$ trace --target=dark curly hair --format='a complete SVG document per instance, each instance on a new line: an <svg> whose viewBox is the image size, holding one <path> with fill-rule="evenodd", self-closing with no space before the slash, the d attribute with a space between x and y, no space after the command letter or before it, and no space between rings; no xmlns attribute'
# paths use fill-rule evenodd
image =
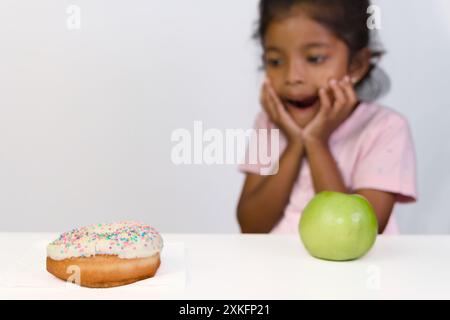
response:
<svg viewBox="0 0 450 320"><path fill-rule="evenodd" d="M355 86L360 99L372 101L378 98L390 90L390 82L389 78L386 74L378 65L379 60L386 53L378 40L378 35L377 30L370 30L367 25L369 16L368 9L371 4L371 0L260 0L259 7L259 18L253 38L260 42L261 46L264 47L264 41L269 25L274 21L278 19L282 19L288 15L295 6L303 6L308 16L325 27L348 46L351 60L361 49L369 48L371 52L371 60L370 67L367 73Z"/></svg>

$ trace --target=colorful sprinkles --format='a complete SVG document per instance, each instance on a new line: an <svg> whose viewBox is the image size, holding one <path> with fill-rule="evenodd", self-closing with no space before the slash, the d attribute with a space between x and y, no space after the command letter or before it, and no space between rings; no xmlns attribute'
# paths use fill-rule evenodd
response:
<svg viewBox="0 0 450 320"><path fill-rule="evenodd" d="M66 232L61 235L47 247L47 255L52 258L58 260L74 257L86 257L100 254L111 255L117 255L122 258L133 258L150 256L157 252L161 251L163 244L160 234L152 227L148 225L133 221L122 221L122 222L98 224L88 226Z"/></svg>

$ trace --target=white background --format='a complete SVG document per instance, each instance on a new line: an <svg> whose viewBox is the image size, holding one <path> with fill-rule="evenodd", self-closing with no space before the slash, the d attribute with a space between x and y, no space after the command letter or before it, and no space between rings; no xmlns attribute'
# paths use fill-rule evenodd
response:
<svg viewBox="0 0 450 320"><path fill-rule="evenodd" d="M251 38L256 18L257 1L179 0L172 1L146 0L131 1L103 0L87 1L1 0L0 8L0 231L61 231L84 224L122 219L139 219L155 225L162 232L238 232L235 209L243 178L233 166L174 166L171 161L171 133L178 128L193 130L193 121L202 120L206 128L250 128L258 110L259 72L259 50ZM382 64L392 80L392 91L380 102L399 111L410 120L418 157L420 202L413 205L398 206L395 210L403 233L448 233L450 229L450 213L447 205L450 194L450 151L448 140L450 132L450 103L448 74L450 70L450 2L446 0L385 0L377 2L382 8L382 40L388 52ZM69 30L66 26L67 8L71 3L81 7L81 30Z"/></svg>

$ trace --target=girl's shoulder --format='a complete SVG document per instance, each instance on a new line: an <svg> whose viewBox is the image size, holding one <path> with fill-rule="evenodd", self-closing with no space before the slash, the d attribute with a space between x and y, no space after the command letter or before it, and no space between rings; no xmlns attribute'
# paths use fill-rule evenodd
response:
<svg viewBox="0 0 450 320"><path fill-rule="evenodd" d="M361 108L359 115L357 120L365 122L366 126L368 124L375 125L384 124L387 122L402 123L407 124L408 122L407 118L399 112L390 107L381 104L376 102L362 102L358 108Z"/></svg>
<svg viewBox="0 0 450 320"><path fill-rule="evenodd" d="M355 111L353 115L348 120L350 127L357 131L382 131L387 129L406 128L409 126L407 118L399 112L390 107L381 104L376 102L362 102Z"/></svg>
<svg viewBox="0 0 450 320"><path fill-rule="evenodd" d="M272 122L267 114L264 110L260 110L257 114L255 118L254 124L254 128L257 129L272 129L276 128L276 125Z"/></svg>
<svg viewBox="0 0 450 320"><path fill-rule="evenodd" d="M409 131L409 126L407 118L397 111L390 107L388 107L376 102L361 102L350 117L339 127L333 135L333 140L346 140L353 136L366 141L370 138L374 138L381 135L386 135L387 132L404 131Z"/></svg>

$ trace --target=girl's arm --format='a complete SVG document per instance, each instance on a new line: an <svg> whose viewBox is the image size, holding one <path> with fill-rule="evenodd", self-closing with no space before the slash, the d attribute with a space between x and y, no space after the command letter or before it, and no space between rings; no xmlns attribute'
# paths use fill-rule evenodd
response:
<svg viewBox="0 0 450 320"><path fill-rule="evenodd" d="M348 189L345 185L338 167L330 150L327 143L316 140L311 140L305 139L305 145L310 166L315 192L318 193L326 190L346 193L350 193ZM362 189L355 192L365 197L372 205L376 213L379 227L379 233L383 232L388 222L395 203L395 194L378 190L370 189Z"/></svg>
<svg viewBox="0 0 450 320"><path fill-rule="evenodd" d="M347 193L348 191L332 154L327 143L320 141L305 139L305 145L306 149L311 171L314 188L316 193L319 193L323 191L333 191Z"/></svg>
<svg viewBox="0 0 450 320"><path fill-rule="evenodd" d="M395 194L383 191L372 189L360 189L355 192L365 197L372 205L374 209L377 216L379 231L380 234L384 232L395 204Z"/></svg>
<svg viewBox="0 0 450 320"><path fill-rule="evenodd" d="M269 176L261 176L253 174L248 174L246 179L238 205L237 212L238 221L243 233L266 233L270 232L280 219L289 200L294 184L298 177L305 150L302 137L302 131L285 109L282 103L272 87L269 79L266 78L261 91L261 104L271 121L277 125L286 136L288 144L279 161L279 166L277 174Z"/></svg>
<svg viewBox="0 0 450 320"><path fill-rule="evenodd" d="M335 78L330 81L330 90L322 89L319 92L321 103L321 109L317 115L304 131L303 138L304 143L311 170L315 192L318 193L324 190L350 193L344 182L335 160L329 148L329 139L332 133L351 114L358 102L358 98L348 75L344 79L338 82ZM356 190L356 192L367 198L372 205L376 213L379 226L379 233L383 232L386 226L395 203L395 195L390 193L371 189Z"/></svg>
<svg viewBox="0 0 450 320"><path fill-rule="evenodd" d="M282 216L285 208L288 203L292 189L300 171L301 164L304 154L303 142L289 144L280 159L279 170L276 175L266 176L261 176L254 174L248 174L244 185L238 205L237 214L242 233L269 233L278 222Z"/></svg>

